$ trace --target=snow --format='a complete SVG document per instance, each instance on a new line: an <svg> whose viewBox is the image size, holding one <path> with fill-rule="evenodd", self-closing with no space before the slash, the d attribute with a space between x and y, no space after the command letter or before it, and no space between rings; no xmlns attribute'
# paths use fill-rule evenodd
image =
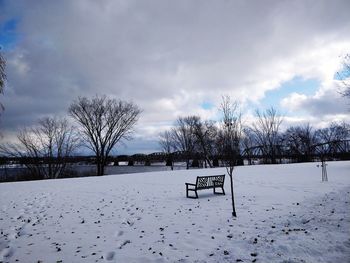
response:
<svg viewBox="0 0 350 263"><path fill-rule="evenodd" d="M40 181L8 183L0 183L0 262L267 262L350 262L350 162L328 162L328 182L321 182L321 170L315 163L276 165L262 165L238 167L234 170L236 210L238 217L233 220L231 213L229 178L225 180L226 195L213 195L211 190L198 191L199 199L189 199L185 197L185 182L195 182L197 175L213 175L225 173L225 168L160 172Z"/></svg>

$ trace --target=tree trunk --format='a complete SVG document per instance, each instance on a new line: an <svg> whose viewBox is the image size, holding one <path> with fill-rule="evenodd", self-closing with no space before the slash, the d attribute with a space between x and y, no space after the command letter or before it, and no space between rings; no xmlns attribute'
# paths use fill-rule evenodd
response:
<svg viewBox="0 0 350 263"><path fill-rule="evenodd" d="M52 159L50 155L49 159L48 168L48 176L51 180L53 178L53 174L52 169L53 171L52 166Z"/></svg>
<svg viewBox="0 0 350 263"><path fill-rule="evenodd" d="M104 155L101 157L101 161L100 174L102 177L105 173L105 167L107 163L107 158L109 157Z"/></svg>
<svg viewBox="0 0 350 263"><path fill-rule="evenodd" d="M96 160L97 172L97 176L103 175L101 173L102 161L100 157L98 156L97 155Z"/></svg>
<svg viewBox="0 0 350 263"><path fill-rule="evenodd" d="M232 215L233 217L237 217L235 207L234 199L233 184L233 178L232 174L228 175L230 176L231 189L232 205Z"/></svg>
<svg viewBox="0 0 350 263"><path fill-rule="evenodd" d="M96 174L98 177L100 174L100 164L98 161L96 164L97 169Z"/></svg>
<svg viewBox="0 0 350 263"><path fill-rule="evenodd" d="M105 164L102 163L101 166L101 175L100 173L101 176L105 174Z"/></svg>

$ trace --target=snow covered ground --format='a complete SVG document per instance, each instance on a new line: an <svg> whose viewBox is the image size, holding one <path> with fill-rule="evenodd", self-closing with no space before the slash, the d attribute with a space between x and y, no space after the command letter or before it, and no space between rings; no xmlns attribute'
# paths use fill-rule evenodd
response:
<svg viewBox="0 0 350 263"><path fill-rule="evenodd" d="M350 262L350 162L328 162L328 182L321 182L321 169L316 167L316 163L300 164L253 166L238 167L235 171L235 196L238 218L232 219L228 176L225 182L226 196L214 195L211 190L199 191L199 199L186 199L185 194L185 182L195 182L196 175L211 175L224 173L226 168L121 175L26 182L8 183L0 184L0 262Z"/></svg>

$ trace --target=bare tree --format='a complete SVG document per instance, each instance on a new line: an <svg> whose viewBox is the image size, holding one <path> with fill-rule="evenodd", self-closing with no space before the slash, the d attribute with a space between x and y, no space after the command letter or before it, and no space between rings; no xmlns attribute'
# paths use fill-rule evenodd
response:
<svg viewBox="0 0 350 263"><path fill-rule="evenodd" d="M305 161L311 161L311 158L314 153L314 149L313 145L317 143L317 139L316 138L315 133L309 123L308 125L302 126L293 126L288 128L283 135L283 140L285 145L287 149L288 154L296 157L298 162Z"/></svg>
<svg viewBox="0 0 350 263"><path fill-rule="evenodd" d="M164 131L159 134L159 143L163 152L167 154L170 154L173 150L174 146L172 145L174 144L171 139L171 133L168 131Z"/></svg>
<svg viewBox="0 0 350 263"><path fill-rule="evenodd" d="M159 143L163 152L166 154L166 166L171 166L172 171L173 169L173 164L172 153L174 149L174 143L172 140L172 136L170 131L164 131L159 134Z"/></svg>
<svg viewBox="0 0 350 263"><path fill-rule="evenodd" d="M199 150L202 154L204 159L205 167L210 166L208 167L212 167L212 156L214 155L215 151L215 139L217 135L218 132L214 122L212 121L204 121L204 122L199 118L201 117L197 117L194 121L194 129L193 131L195 136L197 147L198 145Z"/></svg>
<svg viewBox="0 0 350 263"><path fill-rule="evenodd" d="M348 139L349 141L350 132L349 125L345 123L337 123L333 122L329 127L317 130L315 134L316 138L317 138L318 142L314 147L315 152L319 155L321 160L322 176L322 182L328 181L327 169L326 168L327 166L326 161L327 157L335 156L340 153L346 153L350 150Z"/></svg>
<svg viewBox="0 0 350 263"><path fill-rule="evenodd" d="M195 145L194 127L195 121L196 123L197 116L190 116L186 117L179 117L176 122L175 126L171 131L172 141L174 142L174 146L175 150L183 152L186 158L186 169L189 169L189 164L190 160L193 155L196 144Z"/></svg>
<svg viewBox="0 0 350 263"><path fill-rule="evenodd" d="M278 152L281 139L280 136L279 131L283 118L279 116L276 110L272 107L261 114L259 110L256 111L257 118L256 122L252 126L252 131L254 132L256 140L257 140L256 144L260 146L264 155L269 158L271 163L276 163L276 156Z"/></svg>
<svg viewBox="0 0 350 263"><path fill-rule="evenodd" d="M223 139L223 160L225 164L227 172L230 178L231 193L232 201L232 216L237 217L235 207L233 187L233 174L234 168L238 163L240 155L240 143L242 136L242 121L241 114L239 110L239 104L236 102L232 102L230 96L224 96L222 100L221 106L221 110L223 115L222 121Z"/></svg>
<svg viewBox="0 0 350 263"><path fill-rule="evenodd" d="M254 154L253 148L254 148L256 141L255 136L250 127L244 127L243 130L243 134L242 143L241 141L243 151L247 158L249 166L250 165L252 164L252 157Z"/></svg>
<svg viewBox="0 0 350 263"><path fill-rule="evenodd" d="M0 51L0 94L3 94L4 84L5 86L6 77L5 68L6 64L5 60L2 55ZM1 112L4 108L1 102L0 105L0 114Z"/></svg>
<svg viewBox="0 0 350 263"><path fill-rule="evenodd" d="M318 143L316 146L316 152L322 156L330 156L339 153L343 153L348 151L348 144L347 140L349 140L350 132L350 126L345 123L339 123L333 122L330 126L322 129L317 130L315 136L317 137Z"/></svg>
<svg viewBox="0 0 350 263"><path fill-rule="evenodd" d="M40 119L35 126L21 130L17 137L19 142L14 144L7 144L0 147L1 152L12 157L20 157L28 160L25 165L31 174L32 178L39 179L58 178L63 176L67 167L66 157L70 157L78 144L78 138L75 134L72 127L68 123L66 119L62 119L47 117L46 118Z"/></svg>
<svg viewBox="0 0 350 263"><path fill-rule="evenodd" d="M118 101L115 99L109 99L105 96L96 96L91 99L80 97L72 103L69 109L70 116L77 121L81 128L81 135L87 146L90 149L95 153L97 166L97 175L103 175L107 160L112 150L118 142L123 139L127 140L131 139L131 135L134 127L138 120L141 110L134 104L130 102Z"/></svg>

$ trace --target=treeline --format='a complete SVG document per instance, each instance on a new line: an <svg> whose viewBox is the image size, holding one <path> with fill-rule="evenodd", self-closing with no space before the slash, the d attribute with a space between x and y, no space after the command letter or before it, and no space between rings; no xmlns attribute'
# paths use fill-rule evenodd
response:
<svg viewBox="0 0 350 263"><path fill-rule="evenodd" d="M24 163L28 173L25 177L29 180L38 179L46 179L68 177L71 172L68 166L68 161L77 149L81 147L86 147L94 153L96 166L96 175L103 175L105 167L112 150L119 141L131 139L131 135L134 127L138 120L141 111L134 103L108 98L105 96L96 96L92 98L80 97L72 102L68 110L68 114L75 122L75 126L70 123L66 118L52 117L47 117L39 119L35 125L22 129L17 133L17 143L6 143L0 145L0 152L4 156L26 160L31 160Z"/></svg>
<svg viewBox="0 0 350 263"><path fill-rule="evenodd" d="M191 116L179 117L172 128L160 134L160 143L162 150L167 156L167 165L173 165L174 160L180 156L185 159L187 168L194 162L202 161L205 167L212 167L221 165L232 167L243 163L244 158L251 164L256 157L264 163L279 163L282 159L287 157L297 162L310 161L314 158L338 157L349 158L350 149L349 142L349 125L344 123L331 123L329 127L315 130L311 125L293 126L284 131L280 131L283 119L273 107L263 112L256 111L256 120L250 125L244 125L238 103L231 102L229 97L224 97L221 110L223 116L221 121L202 120L199 116ZM75 121L73 125L65 118L53 117L40 118L35 125L20 130L17 135L17 142L1 144L0 149L2 156L26 160L24 164L27 169L27 179L43 179L69 177L72 171L69 167L71 157L75 155L77 148L86 147L94 153L94 161L96 165L96 175L104 175L105 167L110 160L112 151L118 142L131 139L133 129L142 111L134 103L108 98L104 96L96 96L92 98L81 97L72 102L68 110L68 115Z"/></svg>
<svg viewBox="0 0 350 263"><path fill-rule="evenodd" d="M329 158L336 157L350 158L350 126L345 123L332 122L327 128L314 129L310 124L292 126L284 131L280 130L283 119L273 107L262 112L257 110L255 121L250 125L244 125L242 121L242 117L240 113L236 114L235 133L235 140L233 140L238 150L237 164L243 164L243 159L246 159L250 165L254 159L258 158L264 163L269 163L273 164L282 162L282 158L287 158L294 162L303 162L312 161L315 157L320 158ZM219 159L223 160L224 148L227 143L227 137L225 133L229 124L222 120L218 122L207 120L203 120L198 116L185 116L177 119L172 128L164 132L161 132L159 142L163 152L168 155L168 164L171 165L171 157L174 152L182 152L186 157L187 169L190 165L190 160L193 160L195 156L201 156L203 162L205 167L209 167L218 166Z"/></svg>

